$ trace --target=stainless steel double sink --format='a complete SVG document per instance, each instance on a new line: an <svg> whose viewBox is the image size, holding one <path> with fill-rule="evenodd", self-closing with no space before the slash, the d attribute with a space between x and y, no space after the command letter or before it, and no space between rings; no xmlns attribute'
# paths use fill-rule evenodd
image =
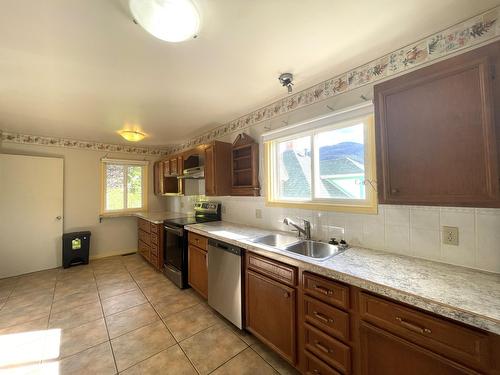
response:
<svg viewBox="0 0 500 375"><path fill-rule="evenodd" d="M297 239L296 237L278 234L273 234L255 238L250 240L252 242L276 248L280 250L287 251L303 256L315 259L320 261L325 260L338 254L345 250L338 247L338 246L318 241Z"/></svg>

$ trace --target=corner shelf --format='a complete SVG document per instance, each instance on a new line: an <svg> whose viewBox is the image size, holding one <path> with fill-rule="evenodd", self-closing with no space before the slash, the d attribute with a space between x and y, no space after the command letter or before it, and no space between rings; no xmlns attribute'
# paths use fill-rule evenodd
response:
<svg viewBox="0 0 500 375"><path fill-rule="evenodd" d="M231 168L232 174L232 184L231 195L238 196L260 196L260 187L258 178L259 170L258 172L259 164L258 157L259 155L258 144L249 136L244 133L238 135L233 145L232 150Z"/></svg>

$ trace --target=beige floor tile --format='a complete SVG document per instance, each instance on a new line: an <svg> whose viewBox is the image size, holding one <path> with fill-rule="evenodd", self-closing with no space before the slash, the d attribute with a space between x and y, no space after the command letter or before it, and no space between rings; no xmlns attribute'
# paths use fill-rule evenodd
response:
<svg viewBox="0 0 500 375"><path fill-rule="evenodd" d="M48 325L48 316L30 321L16 325L5 328L0 330L0 335L2 335L18 333L34 331L38 331L47 329Z"/></svg>
<svg viewBox="0 0 500 375"><path fill-rule="evenodd" d="M102 300L118 295L135 290L139 290L137 284L133 281L129 281L127 282L121 282L113 284L106 284L98 287L99 293L101 300Z"/></svg>
<svg viewBox="0 0 500 375"><path fill-rule="evenodd" d="M109 299L102 300L102 304L105 316L111 315L128 309L135 306L143 304L147 302L147 300L143 294L139 290L135 290L122 294L108 298Z"/></svg>
<svg viewBox="0 0 500 375"><path fill-rule="evenodd" d="M27 294L33 294L37 293L44 294L49 293L54 291L55 283L56 282L52 282L48 283L40 283L39 285L35 284L31 285L16 286L10 295L10 298Z"/></svg>
<svg viewBox="0 0 500 375"><path fill-rule="evenodd" d="M171 375L197 375L196 371L191 364L178 345L175 345L137 364L121 373L124 375Z"/></svg>
<svg viewBox="0 0 500 375"><path fill-rule="evenodd" d="M171 316L165 319L165 323L176 339L178 341L183 340L209 327L221 322L219 318L207 307L201 304L200 304Z"/></svg>
<svg viewBox="0 0 500 375"><path fill-rule="evenodd" d="M9 310L2 309L0 312L0 329L6 328L35 320L48 317L50 313L50 306L43 306L31 305L22 309L22 312L14 310L9 311Z"/></svg>
<svg viewBox="0 0 500 375"><path fill-rule="evenodd" d="M151 356L175 344L175 340L166 328L162 321L158 321L133 331L112 340L111 342L117 365L119 371L122 371Z"/></svg>
<svg viewBox="0 0 500 375"><path fill-rule="evenodd" d="M159 317L153 308L149 303L146 303L112 315L105 317L110 338L113 338L131 331L156 321L159 320Z"/></svg>
<svg viewBox="0 0 500 375"><path fill-rule="evenodd" d="M60 360L58 364L58 375L65 375L69 374L74 375L80 375L97 374L101 375L116 374L116 369L109 341L101 344L69 357ZM51 363L49 362L44 362L44 369L51 369Z"/></svg>
<svg viewBox="0 0 500 375"><path fill-rule="evenodd" d="M184 291L180 291L168 297L168 300L155 304L155 308L162 317L165 318L172 316L172 315L201 303L201 300L190 291L192 290L188 290Z"/></svg>
<svg viewBox="0 0 500 375"><path fill-rule="evenodd" d="M247 348L220 367L213 372L214 375L231 375L235 374L242 375L252 375L256 374L263 375L277 375L277 372L255 352L251 349Z"/></svg>
<svg viewBox="0 0 500 375"><path fill-rule="evenodd" d="M228 360L248 347L247 345L222 324L218 324L207 329L181 342L180 345L197 370L202 374L207 374L214 370Z"/></svg>
<svg viewBox="0 0 500 375"><path fill-rule="evenodd" d="M93 291L97 291L97 287L94 281L82 283L70 282L61 281L63 282L57 282L54 295L54 301L57 301L70 295L77 293L89 292Z"/></svg>
<svg viewBox="0 0 500 375"><path fill-rule="evenodd" d="M167 280L165 281L161 281L151 285L144 286L140 286L143 292L150 302L157 304L163 302L168 302L170 298L173 294L177 294L179 291L178 287L169 281Z"/></svg>
<svg viewBox="0 0 500 375"><path fill-rule="evenodd" d="M102 311L100 303L92 303L75 307L71 309L65 310L51 314L49 321L49 328L56 328L67 329L79 326L86 323L103 317Z"/></svg>
<svg viewBox="0 0 500 375"><path fill-rule="evenodd" d="M258 339L249 332L244 330L241 330L237 327L232 324L232 323L221 317L220 317L224 324L235 334L248 345L250 346L254 344L259 343Z"/></svg>
<svg viewBox="0 0 500 375"><path fill-rule="evenodd" d="M100 319L82 325L80 326L68 329L64 329L61 331L60 352L59 357L62 358L72 355L102 343L108 341L108 335L104 319Z"/></svg>
<svg viewBox="0 0 500 375"><path fill-rule="evenodd" d="M98 286L98 287L111 286L121 283L130 283L134 281L133 279L127 271L126 273L114 274L107 274L100 277L96 276L96 282Z"/></svg>
<svg viewBox="0 0 500 375"><path fill-rule="evenodd" d="M25 307L32 305L36 305L42 307L44 307L52 304L53 296L53 290L47 290L42 292L31 292L15 296L11 296L7 301L4 306L4 310L16 310L22 312Z"/></svg>
<svg viewBox="0 0 500 375"><path fill-rule="evenodd" d="M8 298L11 294L15 287L15 284L10 284L12 285L0 285L0 298Z"/></svg>
<svg viewBox="0 0 500 375"><path fill-rule="evenodd" d="M71 309L79 306L88 304L93 303L99 303L99 296L95 290L89 290L91 291L86 291L75 293L59 299L53 303L51 313L54 314L62 311Z"/></svg>
<svg viewBox="0 0 500 375"><path fill-rule="evenodd" d="M257 352L259 356L260 356L282 375L299 375L299 372L277 354L262 343L258 343L251 346L252 349Z"/></svg>

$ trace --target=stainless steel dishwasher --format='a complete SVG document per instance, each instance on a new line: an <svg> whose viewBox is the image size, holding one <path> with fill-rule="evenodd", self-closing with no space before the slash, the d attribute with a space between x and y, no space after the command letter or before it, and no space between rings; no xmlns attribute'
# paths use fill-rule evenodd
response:
<svg viewBox="0 0 500 375"><path fill-rule="evenodd" d="M243 253L242 249L232 245L214 240L209 239L208 244L208 304L236 326L241 329L243 328L242 297L242 257Z"/></svg>

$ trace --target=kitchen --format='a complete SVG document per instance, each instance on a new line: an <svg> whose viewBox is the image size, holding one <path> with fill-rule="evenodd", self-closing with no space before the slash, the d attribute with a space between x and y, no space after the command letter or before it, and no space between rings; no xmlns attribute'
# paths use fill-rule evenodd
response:
<svg viewBox="0 0 500 375"><path fill-rule="evenodd" d="M176 373L433 374L500 374L500 118L498 68L500 61L500 3L493 1L467 1L351 4L322 1L308 5L275 1L263 3L185 1L133 1L74 2L73 8L54 1L28 9L27 3L8 1L2 40L6 54L4 102L0 111L0 193L1 198L0 233L0 369L6 373ZM365 26L332 42L348 20L327 23L328 13L359 16ZM168 27L176 11L185 21L176 40ZM23 14L40 33L13 27ZM392 9L377 22L368 17L377 5ZM233 61L237 56L266 56L266 62ZM378 26L393 30L393 35L373 35ZM404 19L413 12L418 12L426 22ZM166 18L155 24L154 11ZM66 261L80 263L66 268Z"/></svg>

